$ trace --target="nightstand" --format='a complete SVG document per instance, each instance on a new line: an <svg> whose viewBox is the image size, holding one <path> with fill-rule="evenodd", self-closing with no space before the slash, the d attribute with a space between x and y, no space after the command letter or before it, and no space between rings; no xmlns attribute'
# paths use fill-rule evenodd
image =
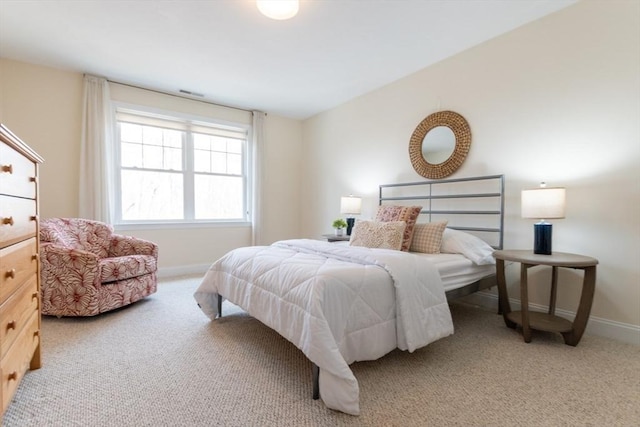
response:
<svg viewBox="0 0 640 427"><path fill-rule="evenodd" d="M550 255L538 255L529 250L501 250L492 253L496 260L496 269L500 308L507 326L514 329L518 324L522 326L524 341L528 343L531 341L531 329L561 333L567 345L576 346L580 340L586 327L594 297L597 259L591 257L568 253L555 252ZM579 269L584 271L582 291L577 312L573 322L555 315L555 309L558 280L558 271L560 267L565 268ZM552 267L551 288L548 313L529 311L528 304L528 269L539 265L547 265ZM520 287L521 311L511 311L506 285L505 270L505 261L513 261L521 264Z"/></svg>
<svg viewBox="0 0 640 427"><path fill-rule="evenodd" d="M334 234L326 234L322 236L329 242L334 242L349 241L351 236L347 235L338 236Z"/></svg>

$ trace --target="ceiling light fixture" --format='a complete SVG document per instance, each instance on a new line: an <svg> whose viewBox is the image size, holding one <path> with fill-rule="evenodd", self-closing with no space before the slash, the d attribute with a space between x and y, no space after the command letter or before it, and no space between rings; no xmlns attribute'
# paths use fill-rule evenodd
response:
<svg viewBox="0 0 640 427"><path fill-rule="evenodd" d="M299 7L299 0L256 0L256 4L259 11L266 16L272 19L279 20L284 20L292 18L298 13Z"/></svg>

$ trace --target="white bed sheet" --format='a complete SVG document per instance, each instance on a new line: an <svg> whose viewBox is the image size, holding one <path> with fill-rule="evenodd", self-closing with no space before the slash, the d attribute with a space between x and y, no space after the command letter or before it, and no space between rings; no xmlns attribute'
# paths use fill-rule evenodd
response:
<svg viewBox="0 0 640 427"><path fill-rule="evenodd" d="M436 266L440 275L445 292L463 287L495 273L495 264L477 265L463 255L459 254L442 253L438 254L430 254L411 252L415 255L422 257L431 262ZM333 244L344 246L350 246L347 240L342 242L336 242Z"/></svg>
<svg viewBox="0 0 640 427"><path fill-rule="evenodd" d="M413 253L426 259L434 264L438 270L442 281L445 292L459 288L475 282L485 277L495 273L495 265L491 264L483 265L477 265L467 258L460 254L421 254Z"/></svg>

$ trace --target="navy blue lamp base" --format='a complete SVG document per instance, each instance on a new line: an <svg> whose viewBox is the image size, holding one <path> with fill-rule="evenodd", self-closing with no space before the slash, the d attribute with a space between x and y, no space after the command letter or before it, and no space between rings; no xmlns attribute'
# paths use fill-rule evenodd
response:
<svg viewBox="0 0 640 427"><path fill-rule="evenodd" d="M355 219L356 218L347 218L346 220L347 224L347 228L346 232L348 236L350 236L354 225Z"/></svg>
<svg viewBox="0 0 640 427"><path fill-rule="evenodd" d="M534 254L551 255L552 253L552 224L544 222L534 224Z"/></svg>

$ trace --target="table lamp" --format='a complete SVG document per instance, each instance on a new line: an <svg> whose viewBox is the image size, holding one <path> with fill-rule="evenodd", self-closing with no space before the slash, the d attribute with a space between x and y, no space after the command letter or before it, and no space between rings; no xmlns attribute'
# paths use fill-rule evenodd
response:
<svg viewBox="0 0 640 427"><path fill-rule="evenodd" d="M546 219L565 218L565 188L553 187L547 187L544 182L540 184L540 188L523 190L521 194L521 206L522 218L533 218L541 220L534 225L534 252L535 254L552 255L552 224L546 222Z"/></svg>
<svg viewBox="0 0 640 427"><path fill-rule="evenodd" d="M352 195L345 197L341 197L341 202L340 213L348 215L359 215L361 212L361 198ZM355 221L355 217L346 217L347 227L346 231L347 235L350 235Z"/></svg>

